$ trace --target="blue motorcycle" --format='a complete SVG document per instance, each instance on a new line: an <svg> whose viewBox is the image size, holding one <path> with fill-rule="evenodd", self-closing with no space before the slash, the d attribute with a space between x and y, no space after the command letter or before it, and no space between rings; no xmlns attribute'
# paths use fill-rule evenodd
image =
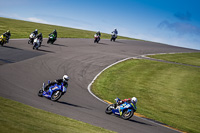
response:
<svg viewBox="0 0 200 133"><path fill-rule="evenodd" d="M38 96L43 97L45 97L53 101L56 101L60 99L62 95L63 95L65 94L67 89L65 87L63 84L63 82L52 82L48 81L48 85L46 87L44 82L43 84L43 87L41 89L38 93Z"/></svg>
<svg viewBox="0 0 200 133"><path fill-rule="evenodd" d="M126 102L116 107L116 104L112 104L108 105L105 111L106 114L112 114L112 113L116 115L121 117L122 118L126 120L130 119L134 114L135 110L136 111L134 107L133 103L128 103ZM120 101L122 101L118 98L115 99L116 103ZM120 114L119 109L122 113L120 116Z"/></svg>

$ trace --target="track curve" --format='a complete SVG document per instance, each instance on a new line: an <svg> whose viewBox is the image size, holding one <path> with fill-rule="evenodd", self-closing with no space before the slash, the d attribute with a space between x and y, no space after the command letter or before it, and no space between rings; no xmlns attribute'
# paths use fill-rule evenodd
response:
<svg viewBox="0 0 200 133"><path fill-rule="evenodd" d="M128 121L123 120L111 115L111 116L104 113L106 106L106 104L99 101L88 92L87 87L88 85L98 73L106 67L113 63L126 58L147 54L149 54L179 52L200 52L200 51L156 43L131 40L118 40L115 42L111 42L108 40L103 40L98 44L94 44L92 39L58 39L55 45L46 44L46 40L45 38L41 48L37 51L32 50L32 46L27 44L28 39L22 39L18 40L10 40L10 43L0 48L0 90L0 96L14 100L25 104L51 112L65 116L111 130L124 133L133 132L147 133L151 132L154 133L158 132L161 133L178 132L174 130L169 129L146 120L136 117L132 117L132 119ZM44 98L37 97L37 93L43 82L47 82L48 79L52 81L63 76L64 74L68 74L70 78L69 83L69 87L66 94L57 102L53 102Z"/></svg>

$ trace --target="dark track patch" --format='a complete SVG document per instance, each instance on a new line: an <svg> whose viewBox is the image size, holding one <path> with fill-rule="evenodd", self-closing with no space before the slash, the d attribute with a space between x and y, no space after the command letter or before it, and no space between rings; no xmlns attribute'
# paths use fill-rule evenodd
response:
<svg viewBox="0 0 200 133"><path fill-rule="evenodd" d="M1 47L0 50L0 65L3 65L9 63L13 63L21 61L32 58L38 56L45 54L40 52L34 51L30 51L17 48L9 46L3 46L5 47Z"/></svg>

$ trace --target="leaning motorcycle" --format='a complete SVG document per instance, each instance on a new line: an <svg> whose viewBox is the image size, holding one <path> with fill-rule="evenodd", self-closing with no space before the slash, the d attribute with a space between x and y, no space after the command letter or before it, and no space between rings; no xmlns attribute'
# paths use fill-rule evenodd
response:
<svg viewBox="0 0 200 133"><path fill-rule="evenodd" d="M6 36L2 35L1 35L0 38L0 45L2 46L7 42L6 39L7 41Z"/></svg>
<svg viewBox="0 0 200 133"><path fill-rule="evenodd" d="M31 43L32 45L35 38L36 35L33 33L31 33L29 37L28 45L29 44Z"/></svg>
<svg viewBox="0 0 200 133"><path fill-rule="evenodd" d="M106 114L110 114L114 113L112 114L119 116L124 119L127 120L131 118L134 114L135 110L133 103L128 103L126 102L122 104L115 108L115 104L112 104L108 105L105 111ZM115 99L117 103L119 101L121 100L118 98ZM119 111L119 109L122 113L121 116Z"/></svg>
<svg viewBox="0 0 200 133"><path fill-rule="evenodd" d="M33 49L39 50L37 49L40 47L41 43L39 39L37 38L35 38L33 44Z"/></svg>
<svg viewBox="0 0 200 133"><path fill-rule="evenodd" d="M63 95L65 94L67 89L64 87L63 83L52 82L48 81L49 84L46 86L45 85L43 82L43 87L41 89L40 91L39 89L38 96L43 97L45 97L53 101L55 101L59 100L62 96Z"/></svg>
<svg viewBox="0 0 200 133"><path fill-rule="evenodd" d="M100 36L95 34L94 37L94 43L98 43L100 40Z"/></svg>
<svg viewBox="0 0 200 133"><path fill-rule="evenodd" d="M115 41L117 37L117 34L113 33L112 33L110 41Z"/></svg>
<svg viewBox="0 0 200 133"><path fill-rule="evenodd" d="M56 39L55 40L55 35L54 34L50 34L48 40L47 39L47 44L51 43L52 45L54 43Z"/></svg>

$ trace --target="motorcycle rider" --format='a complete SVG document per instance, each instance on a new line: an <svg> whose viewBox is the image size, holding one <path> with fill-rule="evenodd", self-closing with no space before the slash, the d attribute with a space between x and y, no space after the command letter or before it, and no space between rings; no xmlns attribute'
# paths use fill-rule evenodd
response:
<svg viewBox="0 0 200 133"><path fill-rule="evenodd" d="M110 32L113 33L114 33L116 39L117 37L118 32L116 28L115 27L114 31Z"/></svg>
<svg viewBox="0 0 200 133"><path fill-rule="evenodd" d="M49 37L52 33L55 37L55 40L57 40L57 33L56 29L51 33L50 32Z"/></svg>
<svg viewBox="0 0 200 133"><path fill-rule="evenodd" d="M131 97L133 98L129 98L127 99L121 100L114 104L114 107L119 110L120 114L120 117L122 115L122 111L121 111L119 106L124 103L127 102L127 103L131 103L133 105L135 112L137 109L136 105L137 101L137 98L135 97Z"/></svg>
<svg viewBox="0 0 200 133"><path fill-rule="evenodd" d="M40 33L35 37L38 38L40 42L40 46L39 47L41 46L43 39L42 33Z"/></svg>
<svg viewBox="0 0 200 133"><path fill-rule="evenodd" d="M38 33L38 30L36 28L35 31L31 32L35 34L35 37Z"/></svg>
<svg viewBox="0 0 200 133"><path fill-rule="evenodd" d="M55 80L55 82L50 83L46 86L51 85L52 85L56 83L60 85L61 84L63 83L63 88L64 86L66 90L68 86L69 75L68 77L68 75L64 75L62 79L59 79ZM43 88L49 89L47 88L49 87L45 87L45 83L43 83ZM46 92L49 90L45 90Z"/></svg>
<svg viewBox="0 0 200 133"><path fill-rule="evenodd" d="M2 35L6 37L6 43L9 43L9 41L11 34L9 30L6 31L8 32L6 32Z"/></svg>
<svg viewBox="0 0 200 133"><path fill-rule="evenodd" d="M99 30L96 34L96 36L102 37L101 36L101 34Z"/></svg>
<svg viewBox="0 0 200 133"><path fill-rule="evenodd" d="M56 82L60 84L63 83L63 87L64 85L67 89L68 86L69 75L68 77L68 75L64 75L62 79L59 79L55 80Z"/></svg>
<svg viewBox="0 0 200 133"><path fill-rule="evenodd" d="M117 36L118 32L116 28L115 27L114 31L110 32L116 34Z"/></svg>
<svg viewBox="0 0 200 133"><path fill-rule="evenodd" d="M95 41L99 42L100 40L101 34L99 30L98 32L96 32L94 36L95 38L94 42L97 42Z"/></svg>

